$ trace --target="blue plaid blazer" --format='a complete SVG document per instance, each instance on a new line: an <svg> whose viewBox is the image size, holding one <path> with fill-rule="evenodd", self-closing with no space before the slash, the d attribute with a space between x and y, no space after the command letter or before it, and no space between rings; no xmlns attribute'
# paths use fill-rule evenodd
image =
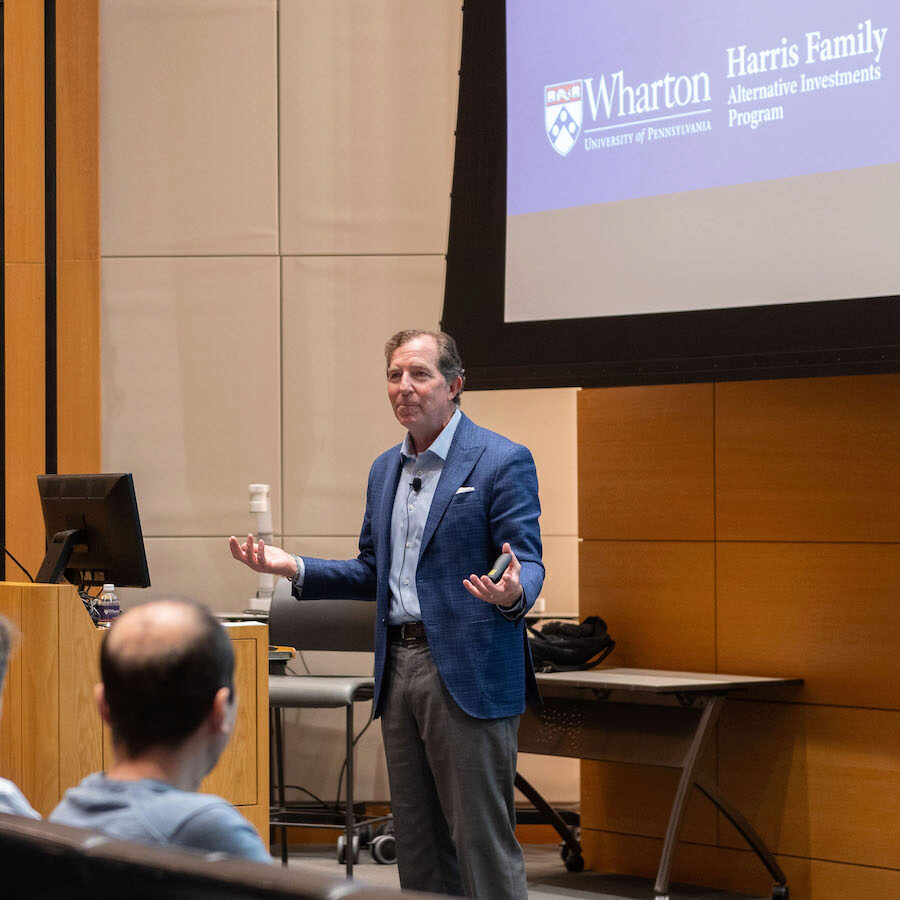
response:
<svg viewBox="0 0 900 900"><path fill-rule="evenodd" d="M461 581L473 573L485 574L507 540L519 560L527 611L539 594L544 579L537 477L530 450L479 426L463 415L455 434L436 489L425 526L416 575L418 597L433 659L446 687L460 708L476 718L512 716L524 712L526 696L538 696L523 620L509 621L497 608L468 594ZM400 445L381 454L370 467L366 507L359 543L359 556L351 561L304 558L305 572L302 594L303 599L347 598L377 601L375 636L375 716L381 715L388 652L387 627L390 599L389 583L391 514L401 469ZM472 487L471 491L456 493L460 487Z"/></svg>

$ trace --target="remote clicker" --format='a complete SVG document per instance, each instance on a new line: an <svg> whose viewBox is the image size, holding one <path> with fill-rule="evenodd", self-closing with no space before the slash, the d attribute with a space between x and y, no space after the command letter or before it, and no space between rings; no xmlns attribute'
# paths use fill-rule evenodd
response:
<svg viewBox="0 0 900 900"><path fill-rule="evenodd" d="M508 553L504 553L499 556L486 576L495 584L499 582L502 576L512 559L512 555Z"/></svg>

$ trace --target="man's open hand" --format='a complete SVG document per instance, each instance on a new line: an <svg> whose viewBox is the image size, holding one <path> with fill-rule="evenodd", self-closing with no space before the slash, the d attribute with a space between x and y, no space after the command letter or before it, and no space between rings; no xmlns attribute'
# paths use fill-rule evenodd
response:
<svg viewBox="0 0 900 900"><path fill-rule="evenodd" d="M234 558L255 571L278 575L291 579L297 574L297 563L293 556L280 548L272 546L266 546L263 540L255 541L253 534L248 534L246 542L241 542L234 536L229 537L229 547Z"/></svg>
<svg viewBox="0 0 900 900"><path fill-rule="evenodd" d="M495 584L486 576L480 576L473 574L462 582L469 593L485 602L506 608L512 607L521 597L523 590L519 580L521 566L508 542L503 544L502 552L511 554L511 560L499 581Z"/></svg>

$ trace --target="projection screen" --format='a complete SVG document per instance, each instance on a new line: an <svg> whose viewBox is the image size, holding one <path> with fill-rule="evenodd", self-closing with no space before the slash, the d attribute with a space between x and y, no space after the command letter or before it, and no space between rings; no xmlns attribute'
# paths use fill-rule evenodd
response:
<svg viewBox="0 0 900 900"><path fill-rule="evenodd" d="M466 6L444 324L456 332L484 386L667 381L896 369L897 365L900 219L900 5L892 0L756 0L750 2L639 0L508 0L505 18L477 1Z"/></svg>

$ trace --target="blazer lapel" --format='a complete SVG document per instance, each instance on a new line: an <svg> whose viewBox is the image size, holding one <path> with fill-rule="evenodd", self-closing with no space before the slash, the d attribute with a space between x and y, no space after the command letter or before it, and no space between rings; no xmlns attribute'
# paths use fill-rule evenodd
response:
<svg viewBox="0 0 900 900"><path fill-rule="evenodd" d="M485 449L483 444L469 443L472 436L472 422L463 414L446 459L436 488L423 534L419 558L423 555L441 520L458 488L462 486Z"/></svg>
<svg viewBox="0 0 900 900"><path fill-rule="evenodd" d="M386 467L386 475L377 507L377 519L372 524L376 542L376 559L385 562L377 568L386 586L390 572L391 549L390 543L391 535L391 524L393 512L393 506L402 465L402 458L398 447L396 453L396 459L394 463L388 463Z"/></svg>

